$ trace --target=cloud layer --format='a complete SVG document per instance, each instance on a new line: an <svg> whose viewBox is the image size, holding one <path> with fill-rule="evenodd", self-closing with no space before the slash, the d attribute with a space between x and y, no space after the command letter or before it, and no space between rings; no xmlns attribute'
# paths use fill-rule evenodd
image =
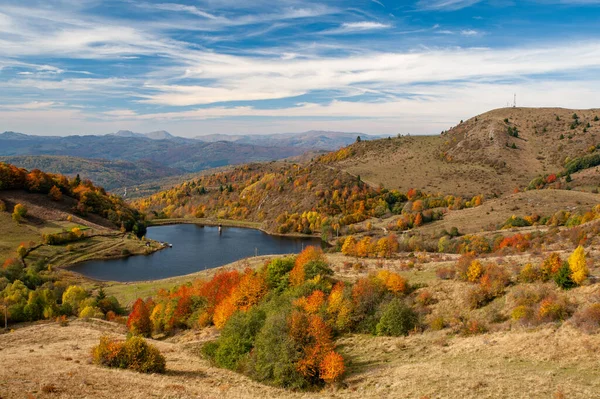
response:
<svg viewBox="0 0 600 399"><path fill-rule="evenodd" d="M597 107L597 93L600 88L600 33L593 26L594 15L600 16L597 0L532 1L525 9L502 4L503 21L494 20L499 10L474 0L420 0L400 9L384 1L330 1L327 5L299 0L244 2L205 0L192 3L115 1L111 9L104 2L66 0L44 3L28 2L0 7L0 129L42 134L104 133L116 129L155 130L159 128L190 137L200 133L253 133L321 129L360 130L371 133L436 133L469 116L505 105L516 91L523 106ZM547 7L571 13L578 30L540 18L535 12L541 1ZM525 23L511 17L511 13L530 18ZM566 38L561 29L570 32Z"/></svg>

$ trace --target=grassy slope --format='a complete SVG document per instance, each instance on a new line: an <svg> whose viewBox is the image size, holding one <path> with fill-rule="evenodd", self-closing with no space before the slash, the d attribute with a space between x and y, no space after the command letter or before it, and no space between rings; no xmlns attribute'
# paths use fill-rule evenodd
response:
<svg viewBox="0 0 600 399"><path fill-rule="evenodd" d="M4 398L22 397L28 393L39 394L43 384L54 383L61 397L109 398L119 389L127 390L129 397L147 397L151 395L176 398L213 397L249 398L254 397L376 398L383 397L418 398L426 395L431 398L550 398L559 390L569 398L591 398L600 388L600 371L597 366L597 354L600 349L600 335L586 335L566 324L561 326L549 325L531 329L499 323L490 333L469 337L456 336L446 330L397 338L360 335L345 335L337 343L347 362L349 372L343 386L314 393L295 393L258 384L239 374L216 368L196 355L201 344L215 336L215 330L189 331L163 341L151 341L166 355L168 372L163 376L149 376L127 371L105 369L88 363L90 349L104 333L124 338L125 332L122 326L106 322L76 320L67 327L60 327L54 323L43 323L19 328L13 333L0 335L0 349L4 366L0 370L0 394ZM463 312L457 305L468 283L436 280L432 271L449 260L428 257L418 263L414 270L402 273L411 277L411 281L425 283L439 302L432 307L434 312ZM330 259L343 279L354 279L378 268L377 260L368 260L363 271L357 271L340 266L347 258L335 255ZM573 301L582 301L596 288L592 285L568 292ZM397 271L402 260L388 261L385 266ZM185 279L162 280L159 284L181 282ZM108 293L116 293L112 286L105 289ZM505 261L520 261L506 257ZM252 266L262 263L260 258ZM244 267L240 264L230 267Z"/></svg>
<svg viewBox="0 0 600 399"><path fill-rule="evenodd" d="M31 252L26 259L27 264L43 259L50 265L54 267L61 267L85 260L110 258L122 256L122 251L126 249L133 254L143 254L150 250L158 250L158 245L153 243L149 250L141 241L127 235L123 235L106 220L95 215L91 215L85 219L73 214L71 210L75 202L71 199L65 198L59 202L50 201L47 196L19 191L0 191L0 198L8 204L8 212L0 212L0 264L8 258L16 256L16 248L22 243L42 244L42 234L54 233L69 230L74 227L79 227L91 234L104 236L91 238L72 244L67 251L67 245L53 246L43 246ZM22 223L18 224L12 220L11 213L13 206L18 203L24 204L28 210L28 215ZM70 215L72 221L67 220Z"/></svg>
<svg viewBox="0 0 600 399"><path fill-rule="evenodd" d="M534 178L541 174L561 172L565 158L585 155L590 145L596 145L600 134L600 122L593 122L594 117L600 114L600 110L586 110L505 108L492 111L470 119L441 135L435 136L417 136L378 140L354 144L355 156L339 162L335 166L354 174L375 185L381 183L388 188L400 188L402 192L414 187L431 192L437 192L468 196L493 193L504 194L512 192L515 187L524 187ZM570 129L573 112L580 117L581 125L574 130ZM519 128L519 138L510 137L507 133L508 126ZM517 149L507 148L506 144L515 142ZM589 121L591 125L584 134L583 129ZM509 118L509 125L504 122L505 118ZM576 187L577 180L571 184ZM560 139L562 133L565 139Z"/></svg>

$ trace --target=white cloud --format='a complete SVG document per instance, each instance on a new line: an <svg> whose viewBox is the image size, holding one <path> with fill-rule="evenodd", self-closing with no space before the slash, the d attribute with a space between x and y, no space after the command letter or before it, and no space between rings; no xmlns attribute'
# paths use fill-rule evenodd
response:
<svg viewBox="0 0 600 399"><path fill-rule="evenodd" d="M343 23L340 27L323 31L320 33L332 35L337 34L343 34L361 32L371 31L376 30L388 29L392 27L392 25L369 21L363 21L357 22Z"/></svg>
<svg viewBox="0 0 600 399"><path fill-rule="evenodd" d="M61 103L57 103L52 101L32 101L34 102L15 104L0 104L0 109L26 110L43 109L53 107L51 106L61 105Z"/></svg>
<svg viewBox="0 0 600 399"><path fill-rule="evenodd" d="M480 2L482 0L419 0L417 3L417 8L423 10L444 10L449 11L458 10L464 8L469 7Z"/></svg>
<svg viewBox="0 0 600 399"><path fill-rule="evenodd" d="M361 89L394 93L396 86L426 82L437 84L452 80L511 79L529 75L552 73L561 73L600 66L600 42L577 43L538 48L534 47L502 49L454 49L399 53L370 53L353 56L314 59L310 58L271 59L212 54L187 61L186 67L178 72L182 75L210 82L206 85L180 84L168 85L149 82L145 87L155 92L142 95L142 102L174 106L183 106L220 102L277 99L305 94L319 90L334 90L344 93L352 90ZM171 74L178 74L176 68Z"/></svg>

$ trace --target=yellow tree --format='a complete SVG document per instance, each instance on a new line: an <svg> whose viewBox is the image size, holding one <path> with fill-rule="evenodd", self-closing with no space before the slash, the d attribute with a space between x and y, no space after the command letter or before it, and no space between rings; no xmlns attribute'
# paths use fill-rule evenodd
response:
<svg viewBox="0 0 600 399"><path fill-rule="evenodd" d="M575 250L569 257L568 262L571 273L571 278L576 284L581 285L587 278L589 274L589 271L586 264L586 258L584 249L580 244Z"/></svg>
<svg viewBox="0 0 600 399"><path fill-rule="evenodd" d="M345 240L341 250L344 255L351 256L355 256L356 254L356 239L352 236L348 236Z"/></svg>

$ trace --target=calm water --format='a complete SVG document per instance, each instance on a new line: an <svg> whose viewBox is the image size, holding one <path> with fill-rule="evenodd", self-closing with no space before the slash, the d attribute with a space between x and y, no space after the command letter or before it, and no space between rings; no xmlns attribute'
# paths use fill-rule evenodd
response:
<svg viewBox="0 0 600 399"><path fill-rule="evenodd" d="M177 225L159 226L148 228L147 237L158 241L169 242L174 248L167 248L148 256L133 256L123 259L84 262L71 269L91 278L123 282L159 279L187 274L224 265L254 255L256 250L259 255L297 253L301 251L303 246L313 245L320 246L320 240L312 238L301 239L271 236L258 230L251 229L224 227L220 235L217 227L201 226L190 224L181 224Z"/></svg>

